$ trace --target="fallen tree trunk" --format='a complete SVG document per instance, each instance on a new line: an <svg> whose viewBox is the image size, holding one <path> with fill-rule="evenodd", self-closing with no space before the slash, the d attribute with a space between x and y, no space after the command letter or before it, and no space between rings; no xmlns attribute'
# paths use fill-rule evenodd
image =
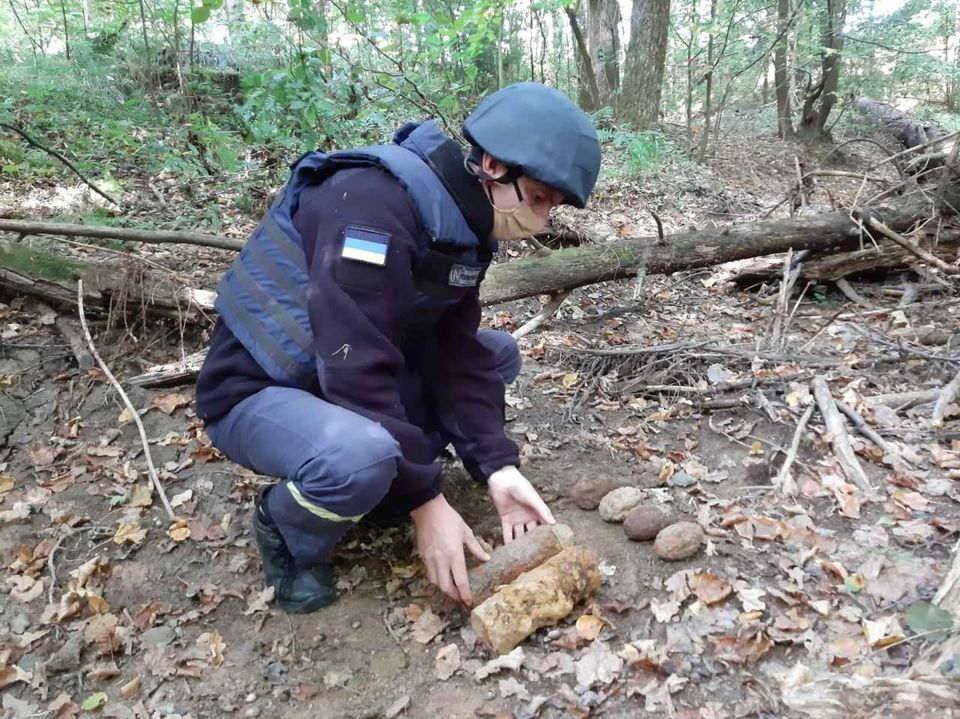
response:
<svg viewBox="0 0 960 719"><path fill-rule="evenodd" d="M116 264L90 263L45 252L19 244L0 241L0 287L14 293L32 295L59 306L77 306L77 280L83 280L85 306L96 312L125 311L133 310L147 312L156 315L181 319L197 319L206 311L212 310L214 293L204 290L192 289L179 282L176 275L163 273L133 264L126 270Z"/></svg>
<svg viewBox="0 0 960 719"><path fill-rule="evenodd" d="M481 301L486 305L577 288L584 285L632 276L643 268L649 274L665 274L800 249L820 250L857 248L871 241L858 228L848 210L786 219L754 222L722 228L690 231L665 237L662 243L654 238L626 238L607 243L595 243L553 252L549 256L518 259L492 268L481 289ZM893 229L906 232L919 221L929 217L929 203L921 196L912 196L896 202L871 207L869 213Z"/></svg>
<svg viewBox="0 0 960 719"><path fill-rule="evenodd" d="M893 242L884 240L876 246L870 246L860 250L820 255L804 260L798 279L808 281L836 281L850 275L875 271L888 271L904 269L917 264L918 260L915 254ZM765 260L762 266L749 268L731 278L739 285L747 285L778 279L782 273L782 262ZM928 249L931 254L947 262L955 262L960 252L960 233L946 232L941 234L938 243Z"/></svg>
<svg viewBox="0 0 960 719"><path fill-rule="evenodd" d="M920 120L886 103L864 96L854 99L854 104L860 112L872 116L891 129L897 138L906 149L924 146L926 153L913 159L908 165L907 170L913 172L943 164L952 149L956 133L950 133L938 123Z"/></svg>

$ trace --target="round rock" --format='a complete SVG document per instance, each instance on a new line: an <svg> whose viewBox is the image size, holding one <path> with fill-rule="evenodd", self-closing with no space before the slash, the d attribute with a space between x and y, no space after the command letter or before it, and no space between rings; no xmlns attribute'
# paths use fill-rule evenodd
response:
<svg viewBox="0 0 960 719"><path fill-rule="evenodd" d="M676 561L686 559L698 553L704 541L704 533L698 524L690 522L679 522L663 528L656 536L654 547L655 554L661 559L667 561Z"/></svg>
<svg viewBox="0 0 960 719"><path fill-rule="evenodd" d="M643 492L635 487L628 486L615 489L604 496L599 505L599 511L601 518L608 522L622 522L628 513L643 501Z"/></svg>
<svg viewBox="0 0 960 719"><path fill-rule="evenodd" d="M577 481L571 490L570 495L576 505L582 510L596 510L604 496L622 484L610 476L586 476Z"/></svg>
<svg viewBox="0 0 960 719"><path fill-rule="evenodd" d="M651 505L640 505L631 510L625 517L623 526L626 536L630 539L636 541L646 541L653 540L669 523L668 515L661 508Z"/></svg>

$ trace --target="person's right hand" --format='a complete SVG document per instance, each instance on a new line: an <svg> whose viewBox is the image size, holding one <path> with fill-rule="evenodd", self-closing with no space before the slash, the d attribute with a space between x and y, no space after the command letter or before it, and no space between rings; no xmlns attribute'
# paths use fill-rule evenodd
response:
<svg viewBox="0 0 960 719"><path fill-rule="evenodd" d="M417 549L426 566L429 580L448 596L457 601L472 605L473 599L469 584L463 548L465 544L474 556L484 562L490 558L477 541L472 531L457 511L450 506L441 494L410 512L416 531Z"/></svg>

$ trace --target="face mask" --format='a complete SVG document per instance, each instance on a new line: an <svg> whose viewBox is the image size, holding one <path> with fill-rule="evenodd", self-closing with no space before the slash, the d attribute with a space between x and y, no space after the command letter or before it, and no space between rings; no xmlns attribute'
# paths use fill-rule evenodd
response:
<svg viewBox="0 0 960 719"><path fill-rule="evenodd" d="M493 228L490 236L499 241L515 241L531 236L544 228L544 222L524 200L516 206L510 210L501 210L494 205Z"/></svg>

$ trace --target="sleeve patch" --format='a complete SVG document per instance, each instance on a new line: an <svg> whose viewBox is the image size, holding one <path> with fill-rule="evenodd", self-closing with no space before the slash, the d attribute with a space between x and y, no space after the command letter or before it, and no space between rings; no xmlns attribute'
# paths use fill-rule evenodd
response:
<svg viewBox="0 0 960 719"><path fill-rule="evenodd" d="M341 258L378 266L385 266L391 236L389 234L351 225L345 228Z"/></svg>

